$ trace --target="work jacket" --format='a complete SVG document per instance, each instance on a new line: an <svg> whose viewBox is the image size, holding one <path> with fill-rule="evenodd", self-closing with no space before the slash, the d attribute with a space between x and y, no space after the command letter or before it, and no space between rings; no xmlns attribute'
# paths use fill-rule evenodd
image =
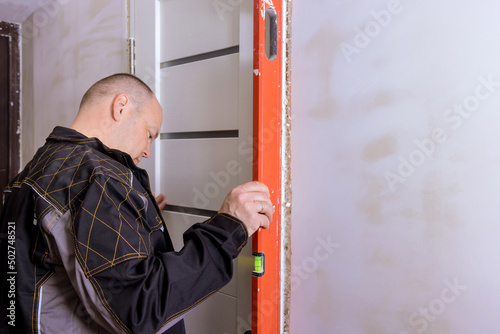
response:
<svg viewBox="0 0 500 334"><path fill-rule="evenodd" d="M108 148L95 138L89 138L71 129L57 126L25 168L6 188L0 222L0 333L184 333L183 317L194 307L226 284L232 277L232 262L248 240L247 230L240 220L225 214L217 214L206 222L193 225L184 234L184 246L179 252L175 252L160 211L150 189L147 173L135 165L128 154Z"/></svg>

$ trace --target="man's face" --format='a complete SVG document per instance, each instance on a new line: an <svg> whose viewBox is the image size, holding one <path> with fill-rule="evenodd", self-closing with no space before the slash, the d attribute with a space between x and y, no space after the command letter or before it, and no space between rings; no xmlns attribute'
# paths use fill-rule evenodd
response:
<svg viewBox="0 0 500 334"><path fill-rule="evenodd" d="M135 111L126 121L120 131L120 140L119 149L129 154L132 158L135 164L137 165L143 157L149 157L151 153L151 143L159 136L163 117L161 107L156 98L154 97L144 104L141 114Z"/></svg>

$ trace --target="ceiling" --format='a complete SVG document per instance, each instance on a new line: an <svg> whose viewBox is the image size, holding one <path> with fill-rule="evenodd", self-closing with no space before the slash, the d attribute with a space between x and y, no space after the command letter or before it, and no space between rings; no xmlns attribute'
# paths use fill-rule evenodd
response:
<svg viewBox="0 0 500 334"><path fill-rule="evenodd" d="M47 0L43 1L44 0L0 0L0 21L4 21L16 23L21 23L29 16L35 11L41 7L48 2Z"/></svg>

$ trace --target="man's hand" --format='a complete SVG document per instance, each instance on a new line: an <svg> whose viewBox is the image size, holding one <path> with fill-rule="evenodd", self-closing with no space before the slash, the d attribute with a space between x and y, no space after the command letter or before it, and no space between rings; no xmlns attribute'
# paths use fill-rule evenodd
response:
<svg viewBox="0 0 500 334"><path fill-rule="evenodd" d="M270 199L270 194L267 186L259 182L249 182L233 188L225 199L218 213L225 213L240 219L245 225L248 231L249 236L250 236L261 227L268 229L274 212L273 204Z"/></svg>
<svg viewBox="0 0 500 334"><path fill-rule="evenodd" d="M160 210L163 210L167 203L165 199L164 199L165 197L163 193L160 193L159 195L155 197L155 199L157 203ZM154 196L155 196L154 192L153 195Z"/></svg>

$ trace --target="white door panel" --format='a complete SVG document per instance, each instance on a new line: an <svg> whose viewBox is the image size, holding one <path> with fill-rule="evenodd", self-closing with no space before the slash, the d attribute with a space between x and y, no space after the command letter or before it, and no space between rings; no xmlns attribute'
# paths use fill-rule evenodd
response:
<svg viewBox="0 0 500 334"><path fill-rule="evenodd" d="M164 113L164 121L161 132L178 132L201 131L229 130L238 129L238 111L239 55L237 54L228 55L180 65L161 69L161 75L164 79L161 86L161 103Z"/></svg>
<svg viewBox="0 0 500 334"><path fill-rule="evenodd" d="M238 163L238 139L234 138L226 139L178 139L161 141L162 172L161 181L161 189L165 194L169 204L194 208L218 211L229 190L238 185L238 175L241 170Z"/></svg>
<svg viewBox="0 0 500 334"><path fill-rule="evenodd" d="M216 6L217 2L213 1L199 0L162 0L160 3L160 15L161 19L160 28L161 39L160 54L160 58L161 62L182 58L235 46L239 44L239 27L240 7L238 4L230 6L227 10L222 13L218 11Z"/></svg>
<svg viewBox="0 0 500 334"><path fill-rule="evenodd" d="M186 315L185 319L186 327L186 333L191 334L235 334L235 320L237 317L237 299L222 293L215 293L215 294L199 305Z"/></svg>
<svg viewBox="0 0 500 334"><path fill-rule="evenodd" d="M160 139L156 141L150 159L142 165L150 173L153 191L165 193L169 207L163 214L176 251L183 247L182 235L192 224L206 220L208 216L218 211L228 191L237 185L252 180L252 109L253 1L227 1L228 6L222 13L216 10L217 1L193 0L130 0L131 12L131 35L135 38L136 74L154 89L163 109L164 119ZM241 334L250 329L251 307L251 274L253 267L250 241L235 261L232 281L189 313L185 319L188 334Z"/></svg>

